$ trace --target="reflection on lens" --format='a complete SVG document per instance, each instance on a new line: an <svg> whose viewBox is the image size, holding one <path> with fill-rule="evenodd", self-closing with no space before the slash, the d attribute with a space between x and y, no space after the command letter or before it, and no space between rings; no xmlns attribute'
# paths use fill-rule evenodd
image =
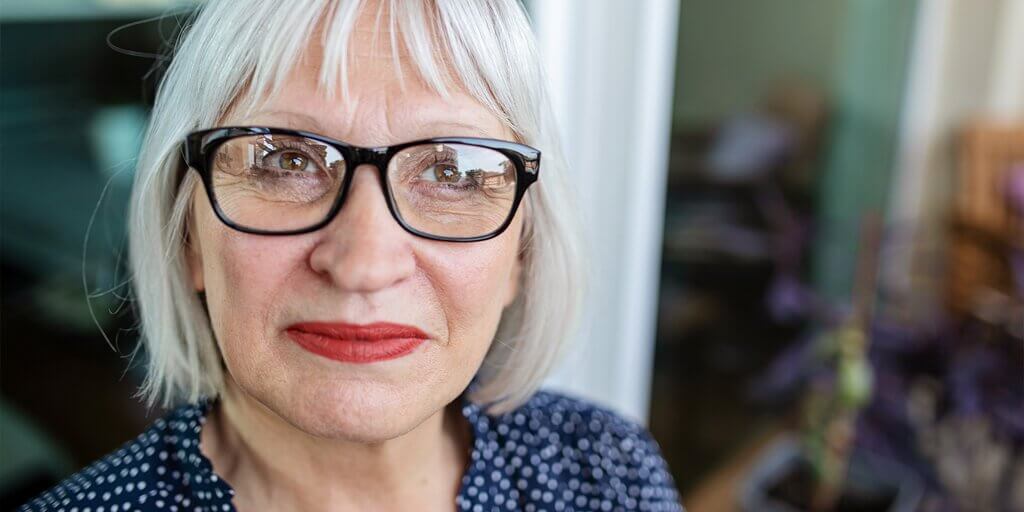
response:
<svg viewBox="0 0 1024 512"><path fill-rule="evenodd" d="M342 155L335 148L316 140L290 135L254 135L230 139L216 149L212 158L212 175L213 193L222 212L230 221L243 227L269 231L284 231L306 228L319 222L327 215L343 181L346 168Z"/></svg>
<svg viewBox="0 0 1024 512"><path fill-rule="evenodd" d="M403 149L392 158L388 170L388 184L399 214L406 223L419 231L438 236L466 238L487 235L498 229L510 215L516 192L516 172L514 164L501 152L487 148L455 143L417 145Z"/></svg>

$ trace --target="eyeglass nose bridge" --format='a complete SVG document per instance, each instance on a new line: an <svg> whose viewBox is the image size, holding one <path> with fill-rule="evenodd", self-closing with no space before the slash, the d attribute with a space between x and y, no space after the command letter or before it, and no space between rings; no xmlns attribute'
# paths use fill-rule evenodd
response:
<svg viewBox="0 0 1024 512"><path fill-rule="evenodd" d="M387 167L390 153L388 148L384 147L350 147L350 160L349 165L354 169L360 165L367 164L375 166L379 172L384 173Z"/></svg>
<svg viewBox="0 0 1024 512"><path fill-rule="evenodd" d="M407 230L411 230L402 218L396 207L389 187L387 174L392 154L391 147L368 147L345 145L347 146L335 146L342 154L345 160L345 166L351 170L344 181L334 204L321 225L325 225L333 221L347 202L354 179L355 170L362 165L370 165L376 168L380 179L380 185L384 201L389 212L396 222Z"/></svg>

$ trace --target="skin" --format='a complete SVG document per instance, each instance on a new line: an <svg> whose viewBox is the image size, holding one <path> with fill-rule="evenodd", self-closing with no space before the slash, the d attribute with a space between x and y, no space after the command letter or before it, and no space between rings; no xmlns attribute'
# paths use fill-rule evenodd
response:
<svg viewBox="0 0 1024 512"><path fill-rule="evenodd" d="M313 233L279 237L251 235L232 230L216 218L204 191L196 188L191 209L188 258L193 286L206 294L212 327L228 371L226 388L201 433L201 450L210 458L216 471L235 489L238 510L451 510L468 457L472 430L452 403L467 386L485 357L503 311L516 297L521 266L519 256L522 208L504 234L487 241L471 243L438 242L416 237L403 230L389 214L376 168L356 167L346 204L329 225ZM370 50L368 37L353 37L349 97L330 102L317 87L318 48L308 48L280 93L249 118L228 114L221 124L266 125L305 129L358 145L377 146L433 136L477 136L514 140L513 133L477 101L462 92L443 99L417 80L411 62L403 61L406 91L400 90L385 34L380 49ZM368 364L342 363L305 351L283 332L289 325L302 321L392 322L416 326L432 337L412 354L396 359ZM357 35L374 33L364 16L356 24Z"/></svg>

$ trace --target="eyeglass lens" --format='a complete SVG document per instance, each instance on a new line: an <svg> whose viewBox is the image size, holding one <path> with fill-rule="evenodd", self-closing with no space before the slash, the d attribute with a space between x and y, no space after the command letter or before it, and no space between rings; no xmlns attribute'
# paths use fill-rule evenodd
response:
<svg viewBox="0 0 1024 512"><path fill-rule="evenodd" d="M324 142L295 135L263 134L232 138L220 145L213 154L211 162L213 194L222 212L232 223L247 228L271 232L300 230L321 223L329 213L350 170L341 152ZM436 237L469 238L491 234L504 223L512 210L517 188L515 165L503 153L489 148L457 143L431 143L403 148L392 157L387 168L387 186L398 214L409 227Z"/></svg>

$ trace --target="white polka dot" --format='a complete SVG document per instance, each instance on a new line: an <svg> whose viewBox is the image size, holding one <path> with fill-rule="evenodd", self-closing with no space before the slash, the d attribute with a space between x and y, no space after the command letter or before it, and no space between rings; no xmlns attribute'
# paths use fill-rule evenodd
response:
<svg viewBox="0 0 1024 512"><path fill-rule="evenodd" d="M463 400L462 413L473 428L472 462L461 478L462 486L454 501L458 510L652 510L682 512L677 489L656 444L642 427L596 405L556 393L540 391L516 411L497 416L487 416L479 405ZM181 406L154 423L135 439L31 501L21 510L45 512L53 510L97 512L103 503L105 512L135 510L232 510L233 488L209 468L209 462L199 450L199 439L210 402Z"/></svg>

